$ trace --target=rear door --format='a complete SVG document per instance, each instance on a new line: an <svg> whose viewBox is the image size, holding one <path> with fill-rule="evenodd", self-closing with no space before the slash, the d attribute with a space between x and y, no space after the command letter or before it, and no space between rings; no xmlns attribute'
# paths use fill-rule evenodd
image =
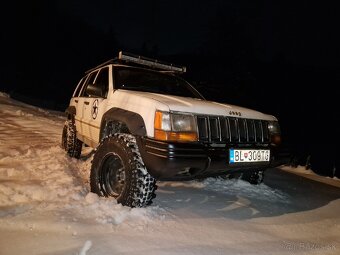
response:
<svg viewBox="0 0 340 255"><path fill-rule="evenodd" d="M88 101L88 96L86 93L86 88L87 88L89 84L93 83L97 75L98 71L95 71L88 74L80 92L80 96L78 97L77 108L76 106L77 111L76 120L76 125L78 133L77 136L82 136L81 138L83 139L80 139L86 143L87 143L84 139L85 133L84 124L87 120L86 115L84 111L86 110L86 106L89 104Z"/></svg>
<svg viewBox="0 0 340 255"><path fill-rule="evenodd" d="M75 107L76 109L75 122L76 126L76 130L81 131L81 120L83 108L82 102L83 102L81 94L82 89L83 91L84 85L88 77L88 75L86 75L80 80L75 91L71 100L71 105Z"/></svg>

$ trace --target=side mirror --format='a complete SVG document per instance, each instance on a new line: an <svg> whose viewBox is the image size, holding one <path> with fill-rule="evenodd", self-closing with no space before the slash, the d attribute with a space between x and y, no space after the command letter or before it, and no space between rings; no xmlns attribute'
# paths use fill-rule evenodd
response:
<svg viewBox="0 0 340 255"><path fill-rule="evenodd" d="M101 88L98 87L93 84L89 84L86 89L86 94L93 97L103 97Z"/></svg>

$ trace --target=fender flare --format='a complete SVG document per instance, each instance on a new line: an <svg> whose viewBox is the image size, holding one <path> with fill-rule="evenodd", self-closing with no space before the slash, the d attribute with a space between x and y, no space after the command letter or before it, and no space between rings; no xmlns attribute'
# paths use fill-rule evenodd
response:
<svg viewBox="0 0 340 255"><path fill-rule="evenodd" d="M65 113L69 120L71 117L71 116L75 116L76 114L76 107L74 106L69 106L65 111Z"/></svg>
<svg viewBox="0 0 340 255"><path fill-rule="evenodd" d="M128 129L132 135L143 136L147 135L146 134L146 130L144 121L142 117L142 116L137 113L115 107L106 112L103 116L101 121L100 130L100 140L102 139L105 133L105 131L106 123L111 122L111 121L120 123L125 124Z"/></svg>

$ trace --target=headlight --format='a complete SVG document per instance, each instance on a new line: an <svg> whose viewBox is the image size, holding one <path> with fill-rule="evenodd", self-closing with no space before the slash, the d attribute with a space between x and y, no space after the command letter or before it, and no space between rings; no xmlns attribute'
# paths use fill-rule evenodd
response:
<svg viewBox="0 0 340 255"><path fill-rule="evenodd" d="M196 124L196 120L194 116L189 114L184 114L156 111L155 115L154 126L155 130L154 131L154 135L155 139L159 140L168 141L174 141L181 142L196 141L198 140Z"/></svg>
<svg viewBox="0 0 340 255"><path fill-rule="evenodd" d="M192 132L196 131L196 122L194 116L190 115L178 114L173 114L171 115L172 119L172 130L176 132L182 132L180 131L188 132Z"/></svg>
<svg viewBox="0 0 340 255"><path fill-rule="evenodd" d="M276 146L280 145L281 143L281 132L279 124L277 121L271 121L269 122L268 123L268 128L271 138L271 145Z"/></svg>
<svg viewBox="0 0 340 255"><path fill-rule="evenodd" d="M268 123L268 129L271 134L281 134L279 123L276 121L271 121L269 122Z"/></svg>

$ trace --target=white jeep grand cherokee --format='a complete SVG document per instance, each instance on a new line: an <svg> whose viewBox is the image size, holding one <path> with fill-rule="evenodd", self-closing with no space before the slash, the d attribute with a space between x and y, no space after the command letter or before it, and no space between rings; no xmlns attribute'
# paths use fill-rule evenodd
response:
<svg viewBox="0 0 340 255"><path fill-rule="evenodd" d="M270 115L237 106L208 101L186 81L175 74L185 72L185 67L179 67L139 56L120 52L118 57L108 61L88 71L78 84L66 110L67 118L62 135L62 146L71 157L80 158L83 143L96 149L93 157L90 180L91 190L101 196L114 196L118 202L131 207L142 207L150 204L155 196L156 180L189 180L215 176L231 176L235 174L255 185L263 180L263 171L271 165L273 150L280 142L280 129L277 119Z"/></svg>

